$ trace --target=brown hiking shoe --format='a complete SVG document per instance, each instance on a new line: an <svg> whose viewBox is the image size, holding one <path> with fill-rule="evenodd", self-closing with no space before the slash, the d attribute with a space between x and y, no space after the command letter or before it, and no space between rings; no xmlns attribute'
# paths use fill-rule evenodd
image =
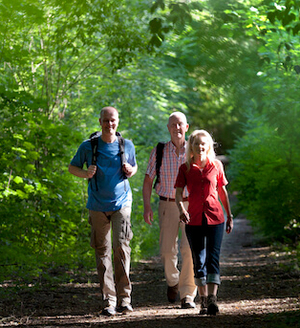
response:
<svg viewBox="0 0 300 328"><path fill-rule="evenodd" d="M200 310L199 315L206 315L207 313L207 296L200 296Z"/></svg>
<svg viewBox="0 0 300 328"><path fill-rule="evenodd" d="M129 314L127 313L133 312L133 308L132 308L131 304L125 304L127 305L122 305L118 307L117 308L117 312L124 314Z"/></svg>
<svg viewBox="0 0 300 328"><path fill-rule="evenodd" d="M216 302L217 302L217 297L218 296L210 294L212 295L208 295L207 302L207 314L210 315L216 315L219 311L219 310L218 306Z"/></svg>
<svg viewBox="0 0 300 328"><path fill-rule="evenodd" d="M101 315L108 316L114 316L116 314L116 310L114 306L108 306L104 308L100 313Z"/></svg>
<svg viewBox="0 0 300 328"><path fill-rule="evenodd" d="M176 284L176 285L172 287L168 286L167 293L168 301L171 303L175 303L177 301L178 297L178 284Z"/></svg>

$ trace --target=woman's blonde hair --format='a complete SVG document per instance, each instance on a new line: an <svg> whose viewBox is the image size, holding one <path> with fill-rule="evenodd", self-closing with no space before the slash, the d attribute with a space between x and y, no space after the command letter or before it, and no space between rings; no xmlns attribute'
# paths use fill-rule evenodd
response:
<svg viewBox="0 0 300 328"><path fill-rule="evenodd" d="M190 169L190 165L193 158L194 157L192 149L192 146L196 137L200 135L205 137L207 138L209 143L209 147L207 156L210 161L212 161L215 159L216 155L214 150L214 146L215 142L213 140L211 135L205 130L194 130L190 136L189 136L187 145L186 150L186 163L188 170Z"/></svg>

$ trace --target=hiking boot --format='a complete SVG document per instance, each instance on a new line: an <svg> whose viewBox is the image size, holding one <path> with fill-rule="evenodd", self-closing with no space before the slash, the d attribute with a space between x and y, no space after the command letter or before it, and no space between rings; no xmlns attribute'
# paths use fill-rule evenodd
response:
<svg viewBox="0 0 300 328"><path fill-rule="evenodd" d="M117 312L124 314L128 314L129 312L133 312L133 309L131 305L129 304L125 304L127 305L122 305L117 307Z"/></svg>
<svg viewBox="0 0 300 328"><path fill-rule="evenodd" d="M167 293L168 301L171 303L175 303L177 301L178 297L178 284L176 284L176 285L172 287L168 286Z"/></svg>
<svg viewBox="0 0 300 328"><path fill-rule="evenodd" d="M196 307L194 306L196 306L194 302L189 300L186 297L182 299L181 302L181 308L184 309L191 309Z"/></svg>
<svg viewBox="0 0 300 328"><path fill-rule="evenodd" d="M207 296L200 296L200 310L199 315L206 315L207 313Z"/></svg>
<svg viewBox="0 0 300 328"><path fill-rule="evenodd" d="M120 313L124 314L128 314L128 313L133 311L133 309L131 305L132 304L128 304L124 305L120 305L117 307L117 311Z"/></svg>
<svg viewBox="0 0 300 328"><path fill-rule="evenodd" d="M216 302L217 302L217 297L218 296L210 294L212 295L208 295L207 302L207 314L210 315L216 315L219 311L219 310L218 306Z"/></svg>
<svg viewBox="0 0 300 328"><path fill-rule="evenodd" d="M106 307L102 310L100 314L106 316L114 316L116 314L116 310L114 306L108 306Z"/></svg>

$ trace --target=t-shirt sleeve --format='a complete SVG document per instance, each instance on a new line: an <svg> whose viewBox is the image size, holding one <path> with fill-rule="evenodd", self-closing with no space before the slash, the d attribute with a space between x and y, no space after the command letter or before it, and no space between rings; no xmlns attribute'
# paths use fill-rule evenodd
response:
<svg viewBox="0 0 300 328"><path fill-rule="evenodd" d="M137 164L136 159L135 148L133 142L129 140L125 140L125 147L126 159L128 163L132 166L136 166Z"/></svg>
<svg viewBox="0 0 300 328"><path fill-rule="evenodd" d="M149 177L153 180L155 178L156 174L156 147L154 147L151 152L147 168L145 174L149 175Z"/></svg>
<svg viewBox="0 0 300 328"><path fill-rule="evenodd" d="M82 168L85 162L86 163L87 163L86 148L86 142L83 142L79 147L76 153L70 163L71 165L76 166Z"/></svg>
<svg viewBox="0 0 300 328"><path fill-rule="evenodd" d="M218 186L222 187L228 184L228 182L226 178L223 165L221 161L217 160L215 162L216 167L218 171L217 180Z"/></svg>
<svg viewBox="0 0 300 328"><path fill-rule="evenodd" d="M175 188L184 188L186 185L186 177L185 173L186 169L185 171L186 165L184 164L180 166L177 176L176 181L174 187Z"/></svg>

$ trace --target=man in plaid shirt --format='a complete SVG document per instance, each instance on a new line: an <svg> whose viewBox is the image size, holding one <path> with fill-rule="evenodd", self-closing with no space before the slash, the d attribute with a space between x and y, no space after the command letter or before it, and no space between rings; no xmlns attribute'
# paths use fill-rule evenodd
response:
<svg viewBox="0 0 300 328"><path fill-rule="evenodd" d="M194 298L195 298L197 291L194 281L193 265L190 247L186 236L184 223L180 222L178 209L175 200L175 190L174 186L179 168L186 161L185 152L186 141L185 140L185 134L188 130L189 125L184 114L180 112L175 112L170 115L167 127L170 134L171 140L164 145L163 154L160 170L160 180L154 188L160 199L159 205L160 247L160 251L168 287L167 291L167 295L169 302L174 303L178 298L178 292L181 300L182 309L195 308ZM143 187L144 211L144 219L147 224L151 225L153 220L153 213L150 202L153 182L156 175L156 155L157 147L155 147L151 153L145 176ZM181 228L181 234L180 249L182 261L181 273L178 268L178 235ZM186 209L188 208L187 191L184 189L184 197Z"/></svg>

